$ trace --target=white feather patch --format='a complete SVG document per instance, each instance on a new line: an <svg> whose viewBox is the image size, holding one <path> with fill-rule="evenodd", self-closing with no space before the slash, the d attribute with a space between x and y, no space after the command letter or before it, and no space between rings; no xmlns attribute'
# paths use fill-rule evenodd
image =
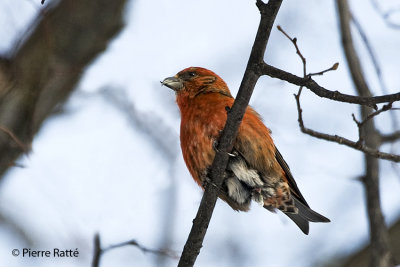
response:
<svg viewBox="0 0 400 267"><path fill-rule="evenodd" d="M253 169L248 168L243 160L239 159L238 160L232 161L229 167L238 179L251 187L261 187L265 184L264 183L260 178L260 177L257 171Z"/></svg>
<svg viewBox="0 0 400 267"><path fill-rule="evenodd" d="M233 199L240 204L244 204L245 202L249 201L250 197L250 195L249 191L245 188L243 186L240 182L236 177L230 177L225 180L225 181L228 191L228 195Z"/></svg>

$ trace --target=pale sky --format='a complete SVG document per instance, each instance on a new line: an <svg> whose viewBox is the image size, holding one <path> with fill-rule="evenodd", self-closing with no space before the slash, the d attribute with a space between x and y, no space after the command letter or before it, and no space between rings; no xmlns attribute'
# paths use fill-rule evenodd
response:
<svg viewBox="0 0 400 267"><path fill-rule="evenodd" d="M192 179L182 159L179 144L179 114L172 91L159 85L159 81L189 66L199 66L211 69L224 79L235 96L243 74L258 25L259 13L253 1L212 0L196 1L171 0L157 2L140 0L131 2L126 13L126 27L107 49L87 70L77 89L66 104L67 113L47 120L34 140L32 153L17 160L26 168L11 168L0 189L0 210L23 227L34 241L31 249L79 249L79 259L25 259L11 256L12 249L26 247L10 230L0 226L0 266L89 266L93 256L93 236L98 231L104 246L134 239L148 248L158 248L168 220L173 226L167 231L172 241L170 249L180 254L198 208L202 192ZM258 83L250 103L263 117L266 125L272 130L275 143L288 163L301 191L312 208L331 219L331 224L310 224L310 233L307 237L282 213L273 214L254 203L249 213L237 213L222 201L218 201L196 266L244 266L306 266L358 248L368 237L368 231L363 186L355 179L363 174L362 154L349 148L310 137L300 133L297 122L297 112L293 93L297 92L298 87L264 76ZM307 59L309 73L329 68L335 61L341 63L338 70L316 78L317 82L329 89L354 94L340 44L334 1L288 1L283 3L275 23L280 25L293 37L297 37L301 51ZM398 31L388 29L368 1L357 0L350 3L355 15L362 24L381 63L384 79L391 92L399 91L398 65L400 36ZM353 139L357 139L357 129L351 117L352 113L358 114L358 106L322 99L305 90L301 98L306 127ZM41 6L39 0L19 1L3 0L0 6L1 39L0 49L4 54L20 36ZM265 57L268 63L298 75L302 74L302 66L292 44L274 27ZM381 186L383 210L387 222L394 222L400 215L400 178L394 173L390 163L381 162ZM137 116L145 123L149 123L154 134L167 132L168 145L176 159L166 157L148 133L141 128L100 93L105 88L114 91L134 106ZM103 256L101 266L155 266L155 256L144 254L135 247L125 247L108 252ZM382 93L363 45L357 36L357 43L368 79L376 95ZM383 131L390 130L388 116L383 116L378 124ZM171 187L176 194L176 206L170 197ZM394 1L381 1L387 7L396 5ZM176 266L177 260L168 260L168 266Z"/></svg>

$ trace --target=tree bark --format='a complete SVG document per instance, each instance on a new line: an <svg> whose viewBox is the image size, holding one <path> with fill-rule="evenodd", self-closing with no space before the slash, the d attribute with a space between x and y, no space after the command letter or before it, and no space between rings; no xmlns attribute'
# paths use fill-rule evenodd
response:
<svg viewBox="0 0 400 267"><path fill-rule="evenodd" d="M271 0L266 4L261 0L257 0L257 5L261 14L261 19L246 69L237 96L231 109L229 110L226 123L220 137L216 155L212 164L209 174L212 182L207 184L197 213L187 240L184 247L178 266L181 267L193 266L201 249L208 226L211 219L218 195L219 188L221 187L223 180L223 175L227 166L229 157L228 153L231 151L241 122L258 78L263 74L260 71L260 67L264 62L264 55L272 27L281 4L283 0Z"/></svg>

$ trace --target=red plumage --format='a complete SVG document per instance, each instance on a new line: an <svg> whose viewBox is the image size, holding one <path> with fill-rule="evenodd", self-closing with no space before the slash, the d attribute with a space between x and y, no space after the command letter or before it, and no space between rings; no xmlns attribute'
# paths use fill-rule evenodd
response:
<svg viewBox="0 0 400 267"><path fill-rule="evenodd" d="M263 123L260 117L252 108L248 107L243 117L228 165L219 197L225 201L235 210L248 211L252 199L272 211L279 209L292 219L306 235L309 230L309 221L316 222L330 222L327 218L311 210L298 188L288 166L275 146L271 137L270 131ZM191 67L183 70L173 77L167 78L161 83L176 91L176 99L181 115L181 123L180 136L182 152L186 164L195 181L202 187L206 181L207 174L215 155L214 145L217 141L227 119L227 107L231 107L234 100L226 84L218 75L207 69L196 67Z"/></svg>

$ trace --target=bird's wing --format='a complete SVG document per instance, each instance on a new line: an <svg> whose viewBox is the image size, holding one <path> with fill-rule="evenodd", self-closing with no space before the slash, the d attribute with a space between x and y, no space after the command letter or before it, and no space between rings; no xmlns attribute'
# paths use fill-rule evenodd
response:
<svg viewBox="0 0 400 267"><path fill-rule="evenodd" d="M286 175L292 194L295 205L298 209L298 213L294 214L284 213L288 216L298 225L305 234L308 234L308 221L313 222L330 222L330 220L324 216L318 213L311 209L302 195L291 173L290 169L288 165L285 161L277 148L276 149L275 156L278 162L284 171Z"/></svg>
<svg viewBox="0 0 400 267"><path fill-rule="evenodd" d="M278 162L285 173L291 190L294 195L297 196L298 200L304 204L308 207L310 207L309 206L301 193L295 181L288 165L277 148L275 146L275 157L277 161Z"/></svg>

